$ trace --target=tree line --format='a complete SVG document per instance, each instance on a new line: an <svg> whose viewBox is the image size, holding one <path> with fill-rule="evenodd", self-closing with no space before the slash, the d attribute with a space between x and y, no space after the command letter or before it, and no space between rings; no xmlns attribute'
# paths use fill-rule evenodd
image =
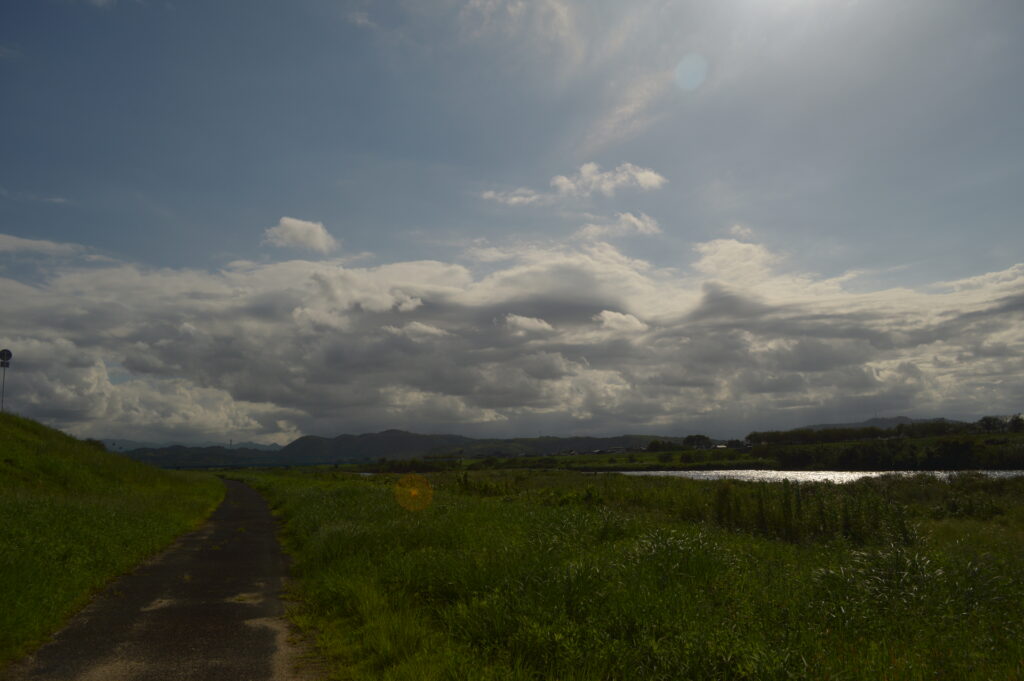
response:
<svg viewBox="0 0 1024 681"><path fill-rule="evenodd" d="M748 434L745 441L752 445L778 445L819 444L866 440L874 440L892 438L919 438L961 435L1011 433L1024 433L1024 419L1019 413L1010 417L986 416L974 422L963 422L940 419L929 421L899 424L894 428L886 429L875 427L855 427L816 429L804 428L782 431L755 431Z"/></svg>

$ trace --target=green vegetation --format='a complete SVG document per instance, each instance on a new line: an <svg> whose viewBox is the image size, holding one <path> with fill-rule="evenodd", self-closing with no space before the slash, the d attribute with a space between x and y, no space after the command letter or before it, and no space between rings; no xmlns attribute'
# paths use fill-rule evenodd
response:
<svg viewBox="0 0 1024 681"><path fill-rule="evenodd" d="M766 444L753 447L750 455L773 460L777 468L787 470L815 469L834 470L1024 470L1024 434L985 435L975 434L962 434L916 438L892 438L844 442L805 444Z"/></svg>
<svg viewBox="0 0 1024 681"><path fill-rule="evenodd" d="M651 440L645 451L621 450L541 456L493 456L472 458L452 455L432 455L422 459L384 460L373 463L341 465L338 469L356 472L430 472L521 469L559 469L591 472L612 471L742 469L810 470L1024 470L1024 433L1008 430L978 433L977 424L964 424L956 429L947 422L937 422L908 432L913 435L897 435L895 430L885 431L875 428L816 431L804 429L792 431L749 434L747 444L731 440L729 446L708 447L705 436L688 436L691 447L681 449L679 444L662 440ZM949 432L934 434L943 428Z"/></svg>
<svg viewBox="0 0 1024 681"><path fill-rule="evenodd" d="M850 485L716 482L548 471L453 472L426 475L433 488L432 505L420 511L407 511L393 492L399 475L355 476L325 468L240 474L266 494L284 522L286 542L295 559L296 622L315 634L336 679L602 679L1024 679L1024 478L990 479L968 473L944 481L927 476L868 478Z"/></svg>
<svg viewBox="0 0 1024 681"><path fill-rule="evenodd" d="M35 422L8 414L0 414L0 664L19 656L58 627L112 577L122 573L166 546L175 536L198 525L215 507L223 496L223 485L212 475L161 471L106 452L100 442L80 441Z"/></svg>
<svg viewBox="0 0 1024 681"><path fill-rule="evenodd" d="M774 459L761 456L755 457L747 450L722 449L643 451L607 450L596 453L588 453L541 456L492 456L477 458L454 456L429 456L423 459L387 460L364 464L342 464L337 466L337 470L352 472L382 472L387 473L540 469L556 469L586 472L613 471L752 469L772 468L775 463Z"/></svg>
<svg viewBox="0 0 1024 681"><path fill-rule="evenodd" d="M973 423L940 419L901 423L891 428L868 427L860 426L817 428L801 428L785 431L751 432L747 437L747 442L766 444L806 444L892 438L926 438L950 435L957 435L1015 433L1019 434L1024 433L1024 419L1019 413L1009 417L985 416Z"/></svg>

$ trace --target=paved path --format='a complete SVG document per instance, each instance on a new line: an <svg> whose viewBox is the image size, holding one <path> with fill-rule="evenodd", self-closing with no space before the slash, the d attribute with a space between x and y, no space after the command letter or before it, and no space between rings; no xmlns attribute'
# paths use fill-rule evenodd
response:
<svg viewBox="0 0 1024 681"><path fill-rule="evenodd" d="M263 498L240 482L226 481L226 499L202 528L180 539L166 552L113 583L47 644L29 658L0 675L14 680L95 681L290 681L314 677L310 672L295 672L299 654L290 640L280 595L288 564L275 538L275 522Z"/></svg>

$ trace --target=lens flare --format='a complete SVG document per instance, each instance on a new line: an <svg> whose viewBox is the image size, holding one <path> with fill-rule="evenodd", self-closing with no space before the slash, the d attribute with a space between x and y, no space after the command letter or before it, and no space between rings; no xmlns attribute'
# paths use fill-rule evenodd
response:
<svg viewBox="0 0 1024 681"><path fill-rule="evenodd" d="M674 76L676 84L682 89L689 92L697 90L706 80L709 69L709 62L704 56L698 53L689 53L681 59L675 70Z"/></svg>
<svg viewBox="0 0 1024 681"><path fill-rule="evenodd" d="M429 507L432 501L433 492L428 480L420 474L407 474L400 478L394 486L393 490L397 504L410 511L421 511Z"/></svg>

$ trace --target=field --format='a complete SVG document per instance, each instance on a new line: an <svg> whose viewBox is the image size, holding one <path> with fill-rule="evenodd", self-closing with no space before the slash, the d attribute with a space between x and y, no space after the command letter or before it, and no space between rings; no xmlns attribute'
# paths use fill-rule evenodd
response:
<svg viewBox="0 0 1024 681"><path fill-rule="evenodd" d="M0 665L23 654L57 628L107 582L166 546L175 536L198 525L220 501L224 486L211 475L162 471L106 452L99 444L80 441L30 420L0 413Z"/></svg>
<svg viewBox="0 0 1024 681"><path fill-rule="evenodd" d="M285 544L295 557L295 620L316 636L335 679L644 679L1024 679L1024 479L992 480L965 474L946 482L926 477L872 479L845 486L717 482L544 471L469 472L361 477L324 468L238 474L269 496L283 522Z"/></svg>

